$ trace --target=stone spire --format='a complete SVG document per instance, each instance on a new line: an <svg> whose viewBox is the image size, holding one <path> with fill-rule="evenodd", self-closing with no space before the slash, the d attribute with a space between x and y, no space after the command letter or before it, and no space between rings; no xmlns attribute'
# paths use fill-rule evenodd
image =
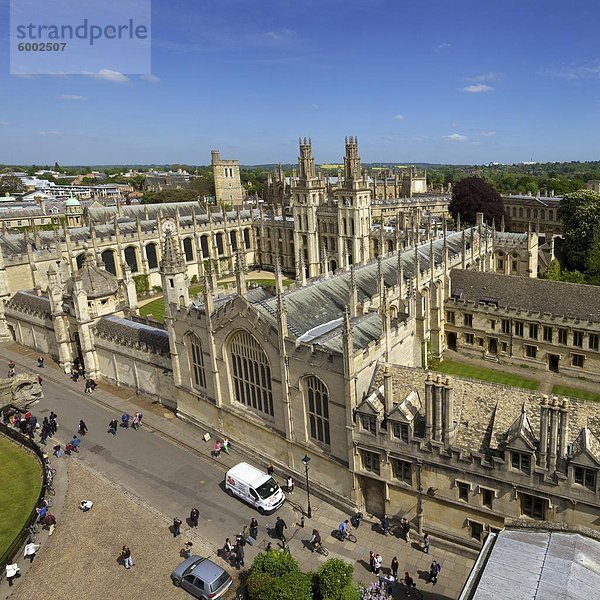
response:
<svg viewBox="0 0 600 600"><path fill-rule="evenodd" d="M165 236L161 266L161 271L168 273L185 272L186 266L176 238L168 229Z"/></svg>
<svg viewBox="0 0 600 600"><path fill-rule="evenodd" d="M243 253L239 247L236 252L235 275L237 291L238 295L243 296L247 295L247 288L246 273Z"/></svg>
<svg viewBox="0 0 600 600"><path fill-rule="evenodd" d="M358 313L358 292L355 275L355 270L354 265L350 265L350 277L349 300L350 315L355 318Z"/></svg>
<svg viewBox="0 0 600 600"><path fill-rule="evenodd" d="M283 293L284 289L283 282L283 276L281 270L279 255L276 255L275 266L275 278L277 302L277 313L280 336L284 337L288 335L287 313Z"/></svg>
<svg viewBox="0 0 600 600"><path fill-rule="evenodd" d="M302 287L306 286L306 267L305 267L303 251L301 249L298 254L299 254L298 259L298 274L297 279L300 283Z"/></svg>

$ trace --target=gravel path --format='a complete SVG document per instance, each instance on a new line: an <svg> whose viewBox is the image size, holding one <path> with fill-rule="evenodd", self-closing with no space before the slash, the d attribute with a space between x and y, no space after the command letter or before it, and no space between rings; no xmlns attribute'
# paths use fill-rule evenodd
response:
<svg viewBox="0 0 600 600"><path fill-rule="evenodd" d="M209 556L222 567L228 567L213 555L215 550L195 532L190 531L184 523L182 535L174 539L168 528L172 521L154 509L83 465L75 459L70 459L68 469L69 482L64 511L59 518L55 533L43 543L31 568L14 586L14 592L6 597L16 600L30 600L34 598L69 600L87 600L138 599L185 600L191 598L186 592L173 586L169 576L173 569L181 560L179 553L186 541L193 541L195 555ZM130 545L134 564L129 571L116 561L124 544ZM95 503L91 511L83 513L77 508L81 499L90 499ZM229 566L228 570L235 578L235 571ZM3 585L3 593L9 589Z"/></svg>

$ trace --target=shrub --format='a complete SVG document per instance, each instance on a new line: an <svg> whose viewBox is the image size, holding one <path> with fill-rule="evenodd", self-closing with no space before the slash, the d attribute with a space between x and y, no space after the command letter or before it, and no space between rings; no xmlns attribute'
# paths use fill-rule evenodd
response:
<svg viewBox="0 0 600 600"><path fill-rule="evenodd" d="M342 591L340 595L339 600L361 600L361 596L359 590L352 584L348 584Z"/></svg>
<svg viewBox="0 0 600 600"><path fill-rule="evenodd" d="M255 559L250 573L265 573L277 577L281 577L290 573L294 573L299 572L299 567L297 562L289 553L272 550L268 552L258 554Z"/></svg>
<svg viewBox="0 0 600 600"><path fill-rule="evenodd" d="M318 581L318 591L323 600L339 600L344 589L351 584L353 572L353 566L349 563L341 559L333 558L326 561L320 568L317 573Z"/></svg>

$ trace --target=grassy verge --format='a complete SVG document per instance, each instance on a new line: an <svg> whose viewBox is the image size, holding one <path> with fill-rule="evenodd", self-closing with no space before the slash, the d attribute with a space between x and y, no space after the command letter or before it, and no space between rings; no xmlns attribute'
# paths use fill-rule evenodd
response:
<svg viewBox="0 0 600 600"><path fill-rule="evenodd" d="M436 369L437 370L444 373L492 382L509 386L535 390L539 389L539 382L535 380L510 373L489 369L455 361L447 360L443 360Z"/></svg>
<svg viewBox="0 0 600 600"><path fill-rule="evenodd" d="M554 385L552 391L553 395L568 396L573 397L585 400L589 400L597 402L600 402L600 393L596 393L578 388L574 388L562 385Z"/></svg>
<svg viewBox="0 0 600 600"><path fill-rule="evenodd" d="M25 523L37 500L42 485L40 464L33 455L8 439L0 435L0 556L4 553L13 541Z"/></svg>

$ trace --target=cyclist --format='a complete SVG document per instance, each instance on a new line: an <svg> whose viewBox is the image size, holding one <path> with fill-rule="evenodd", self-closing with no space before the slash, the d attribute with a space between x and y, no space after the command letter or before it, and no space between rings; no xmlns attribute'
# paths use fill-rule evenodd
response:
<svg viewBox="0 0 600 600"><path fill-rule="evenodd" d="M348 534L348 529L350 528L350 524L348 519L347 519L341 523L338 529L340 535L341 541L345 540Z"/></svg>
<svg viewBox="0 0 600 600"><path fill-rule="evenodd" d="M315 529L313 529L312 534L310 541L312 545L313 551L322 548L321 537L319 531Z"/></svg>
<svg viewBox="0 0 600 600"><path fill-rule="evenodd" d="M416 584L415 584L413 579L408 572L405 572L404 583L405 586L412 589L416 588Z"/></svg>

